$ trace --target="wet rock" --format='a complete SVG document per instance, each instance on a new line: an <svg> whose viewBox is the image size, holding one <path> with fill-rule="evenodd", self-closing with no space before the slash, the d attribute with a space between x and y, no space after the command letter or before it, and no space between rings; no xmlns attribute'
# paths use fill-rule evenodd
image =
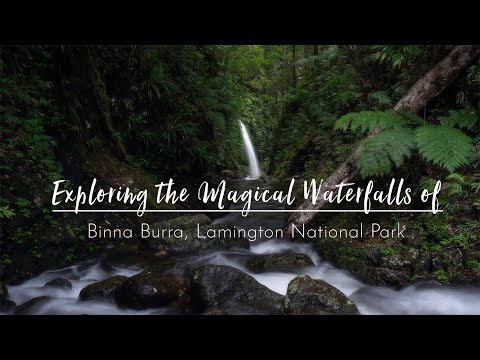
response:
<svg viewBox="0 0 480 360"><path fill-rule="evenodd" d="M127 277L125 276L116 275L99 282L93 283L87 286L80 291L79 297L79 301L96 300L110 301L114 302L114 292L123 282L127 280Z"/></svg>
<svg viewBox="0 0 480 360"><path fill-rule="evenodd" d="M166 274L148 269L126 280L115 290L114 295L116 303L120 306L135 309L142 309L169 306L183 308L187 305L189 296L187 279L180 275L174 274Z"/></svg>
<svg viewBox="0 0 480 360"><path fill-rule="evenodd" d="M7 300L6 306L4 311L8 312L12 310L16 307L16 303L15 302L11 300Z"/></svg>
<svg viewBox="0 0 480 360"><path fill-rule="evenodd" d="M43 286L48 287L55 287L65 289L70 289L72 288L72 284L69 280L62 278L56 278L48 282Z"/></svg>
<svg viewBox="0 0 480 360"><path fill-rule="evenodd" d="M249 241L243 238L237 238L234 236L229 236L233 233L234 227L222 224L210 225L201 225L197 228L196 222L193 228L183 230L182 238L175 237L175 234L166 234L157 238L151 237L147 238L147 245L149 249L156 251L165 251L172 254L184 253L188 253L200 250L209 249L249 248ZM157 223L151 226L157 229L163 229Z"/></svg>
<svg viewBox="0 0 480 360"><path fill-rule="evenodd" d="M0 283L0 312L8 311L9 309L9 302L8 304L9 299L8 290L5 284L1 282Z"/></svg>
<svg viewBox="0 0 480 360"><path fill-rule="evenodd" d="M234 171L230 170L222 170L221 173L221 177L224 179L234 179L238 178L238 176Z"/></svg>
<svg viewBox="0 0 480 360"><path fill-rule="evenodd" d="M51 297L47 296L40 296L42 297L37 297L30 300L20 305L14 310L14 314L17 315L29 315L34 314L37 309L43 305L50 301Z"/></svg>
<svg viewBox="0 0 480 360"><path fill-rule="evenodd" d="M315 280L306 275L302 275L295 278L289 283L286 296L283 301L280 312L283 314L294 315L315 315L338 314L354 314L358 313L358 307L348 297L339 290L322 280Z"/></svg>
<svg viewBox="0 0 480 360"><path fill-rule="evenodd" d="M215 309L222 309L237 313L241 309L240 313L244 313L245 309L250 309L250 313L273 313L277 312L282 299L282 295L276 293L259 283L251 276L243 272L232 267L220 265L204 265L190 272L191 298L192 306L195 311L199 313Z"/></svg>
<svg viewBox="0 0 480 360"><path fill-rule="evenodd" d="M430 280L426 281L422 281L415 284L414 285L416 290L423 289L437 289L441 287L443 287L443 285L441 282L434 280Z"/></svg>
<svg viewBox="0 0 480 360"><path fill-rule="evenodd" d="M406 268L402 269L395 269L391 268L379 267L365 266L361 271L356 274L364 281L370 284L377 285L391 286L392 287L399 288L404 286L410 282L411 276L411 270Z"/></svg>
<svg viewBox="0 0 480 360"><path fill-rule="evenodd" d="M291 272L303 267L310 266L314 265L314 264L310 257L304 254L270 254L264 255L256 256L247 262L246 267L249 270L254 273L271 272Z"/></svg>

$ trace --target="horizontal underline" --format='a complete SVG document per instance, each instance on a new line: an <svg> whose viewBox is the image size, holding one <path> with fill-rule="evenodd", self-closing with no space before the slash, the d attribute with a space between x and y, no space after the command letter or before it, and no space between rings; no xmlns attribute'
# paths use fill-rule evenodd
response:
<svg viewBox="0 0 480 360"><path fill-rule="evenodd" d="M365 213L365 210L349 209L345 210L335 209L331 210L317 209L293 209L289 210L283 209L263 209L265 210L255 209L245 210L239 209L217 210L207 209L203 210L199 209L189 210L152 209L148 209L143 211L127 209L81 209L77 210L71 209L66 210L58 209L53 209L52 212L65 213L77 212L80 213L156 213L242 213L246 212L259 213L306 213L310 212L317 213ZM370 210L367 212L378 213L388 213L392 212L407 213L433 213L433 210L420 210L393 209L389 210ZM443 212L443 210L438 210L435 212Z"/></svg>

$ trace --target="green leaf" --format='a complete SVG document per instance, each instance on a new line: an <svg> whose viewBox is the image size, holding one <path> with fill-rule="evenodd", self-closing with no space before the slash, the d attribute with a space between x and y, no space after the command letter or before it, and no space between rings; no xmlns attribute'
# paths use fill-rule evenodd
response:
<svg viewBox="0 0 480 360"><path fill-rule="evenodd" d="M394 166L398 167L402 165L411 155L412 150L415 146L413 131L407 128L398 128L385 130L373 136L366 139L363 144L362 150L357 161L357 165L361 173L362 177L377 176L382 176L390 173Z"/></svg>
<svg viewBox="0 0 480 360"><path fill-rule="evenodd" d="M383 91L377 91L370 94L369 97L373 102L383 106L388 106L392 104L392 99Z"/></svg>
<svg viewBox="0 0 480 360"><path fill-rule="evenodd" d="M397 128L403 126L405 123L404 115L395 111L390 110L385 112L379 111L365 111L354 113L349 113L339 118L335 124L335 129L340 129L345 131L349 129L353 132L359 131L364 132L371 131L376 128L385 129Z"/></svg>
<svg viewBox="0 0 480 360"><path fill-rule="evenodd" d="M463 110L450 110L448 116L444 116L440 118L442 125L453 127L457 127L461 129L465 129L469 130L473 128L477 122L478 118L474 110L461 109Z"/></svg>
<svg viewBox="0 0 480 360"><path fill-rule="evenodd" d="M471 157L473 148L472 139L460 130L447 126L420 126L415 131L415 138L420 154L427 160L442 167L450 172L454 172L459 167L468 163Z"/></svg>

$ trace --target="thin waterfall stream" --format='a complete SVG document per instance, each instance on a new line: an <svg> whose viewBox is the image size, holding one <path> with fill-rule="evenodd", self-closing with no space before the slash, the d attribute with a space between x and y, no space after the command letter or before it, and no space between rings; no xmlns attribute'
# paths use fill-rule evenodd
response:
<svg viewBox="0 0 480 360"><path fill-rule="evenodd" d="M261 172L259 162L255 150L254 146L251 140L247 129L243 122L239 120L241 130L244 147L248 158L249 164L249 170L250 172L246 179L257 179L261 176Z"/></svg>

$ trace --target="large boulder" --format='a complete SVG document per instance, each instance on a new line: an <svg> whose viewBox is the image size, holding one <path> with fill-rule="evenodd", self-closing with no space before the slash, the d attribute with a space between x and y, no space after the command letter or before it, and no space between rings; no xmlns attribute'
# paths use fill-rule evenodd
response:
<svg viewBox="0 0 480 360"><path fill-rule="evenodd" d="M44 285L46 287L54 287L62 289L68 290L72 288L72 284L69 280L62 278L55 278L51 280Z"/></svg>
<svg viewBox="0 0 480 360"><path fill-rule="evenodd" d="M220 312L245 313L263 313L268 314L277 312L282 299L282 295L276 293L259 283L251 276L243 272L232 267L220 265L204 265L190 272L190 283L192 308L197 312L216 313Z"/></svg>
<svg viewBox="0 0 480 360"><path fill-rule="evenodd" d="M138 274L129 278L116 288L114 292L114 296L116 303L120 306L135 309L142 309L169 306L184 308L188 302L188 280L179 274L166 274L149 269Z"/></svg>
<svg viewBox="0 0 480 360"><path fill-rule="evenodd" d="M6 312L12 309L15 305L15 303L9 299L8 289L4 283L0 282L0 312Z"/></svg>
<svg viewBox="0 0 480 360"><path fill-rule="evenodd" d="M80 291L79 297L79 301L95 300L110 301L114 302L114 292L123 282L127 280L127 276L116 275L99 282L93 283L87 286Z"/></svg>
<svg viewBox="0 0 480 360"><path fill-rule="evenodd" d="M250 260L246 264L246 268L250 271L254 273L273 272L289 272L297 270L300 268L314 265L314 264L310 257L304 254L270 254L264 255L256 256Z"/></svg>
<svg viewBox="0 0 480 360"><path fill-rule="evenodd" d="M411 270L406 268L402 269L396 269L385 267L364 266L364 268L356 274L362 281L375 285L386 286L400 288L408 284L411 278Z"/></svg>
<svg viewBox="0 0 480 360"><path fill-rule="evenodd" d="M337 314L354 314L358 313L358 308L350 299L339 290L322 280L315 280L306 275L302 275L295 278L289 283L286 296L283 301L280 312L283 314L294 315L314 315Z"/></svg>
<svg viewBox="0 0 480 360"><path fill-rule="evenodd" d="M152 235L146 238L146 244L149 249L156 251L165 251L172 254L179 253L188 253L200 250L211 249L249 248L249 241L244 238L239 238L235 236L234 227L226 225L218 224L212 225L209 218L204 215L196 215L194 216L184 216L173 219L152 224L149 229ZM174 229L182 229L181 238L177 237L180 235L174 233ZM167 229L162 233L162 229ZM168 228L172 230L168 233Z"/></svg>
<svg viewBox="0 0 480 360"><path fill-rule="evenodd" d="M51 297L47 296L40 296L42 297L37 297L30 300L16 307L15 311L14 312L15 315L31 315L35 314L37 309L40 307L44 305L51 300Z"/></svg>

